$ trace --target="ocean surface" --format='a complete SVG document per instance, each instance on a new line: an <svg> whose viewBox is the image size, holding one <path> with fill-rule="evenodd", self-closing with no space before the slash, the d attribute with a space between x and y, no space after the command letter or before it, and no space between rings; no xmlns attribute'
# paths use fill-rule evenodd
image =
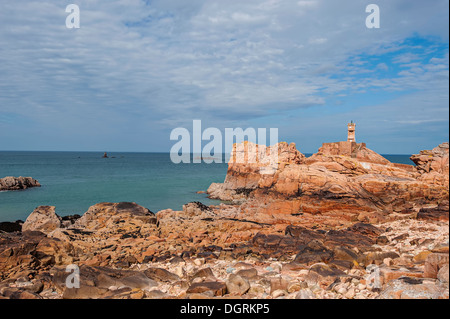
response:
<svg viewBox="0 0 450 319"><path fill-rule="evenodd" d="M210 184L224 182L227 170L227 164L173 164L168 153L108 153L109 158L102 158L103 153L95 152L0 152L0 178L8 176L19 176L32 177L38 180L43 187L29 189L22 191L12 191L0 192L0 221L25 220L36 207L43 205L56 206L56 213L62 216L77 214L82 215L92 205L103 202L135 202L155 212L169 208L180 211L184 204L194 201L200 201L207 205L220 203L220 201L208 199L206 194L197 194L198 191L206 191ZM383 155L389 160L396 163L413 164L409 159L410 155Z"/></svg>

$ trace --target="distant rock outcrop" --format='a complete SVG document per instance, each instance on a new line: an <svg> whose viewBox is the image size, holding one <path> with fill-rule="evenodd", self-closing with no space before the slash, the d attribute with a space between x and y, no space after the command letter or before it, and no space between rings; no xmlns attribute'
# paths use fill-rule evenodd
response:
<svg viewBox="0 0 450 319"><path fill-rule="evenodd" d="M8 176L10 177L1 178L0 181L0 191L15 190L21 190L34 187L41 187L40 183L36 180L30 177L14 177Z"/></svg>

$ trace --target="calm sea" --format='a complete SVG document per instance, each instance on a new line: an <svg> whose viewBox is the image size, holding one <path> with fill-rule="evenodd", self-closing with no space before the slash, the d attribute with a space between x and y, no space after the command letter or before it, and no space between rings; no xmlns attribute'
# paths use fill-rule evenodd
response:
<svg viewBox="0 0 450 319"><path fill-rule="evenodd" d="M109 153L109 158L102 158L103 153L75 152L0 152L0 177L11 176L29 176L38 180L43 187L19 191L0 192L0 221L24 220L37 206L44 205L56 206L56 210L59 215L83 214L92 205L103 202L135 202L155 212L168 208L180 210L183 204L193 201L200 201L206 204L218 204L219 201L208 199L206 194L197 194L197 191L205 191L211 183L224 181L227 170L227 164L172 164L168 153ZM393 162L411 164L408 155L384 155Z"/></svg>

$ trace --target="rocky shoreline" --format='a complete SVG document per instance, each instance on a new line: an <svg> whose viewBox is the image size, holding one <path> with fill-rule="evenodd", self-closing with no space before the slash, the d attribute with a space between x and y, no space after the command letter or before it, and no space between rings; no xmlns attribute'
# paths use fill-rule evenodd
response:
<svg viewBox="0 0 450 319"><path fill-rule="evenodd" d="M21 226L21 231L0 231L0 298L35 299L82 299L86 298L125 299L199 299L203 298L264 299L449 299L449 212L448 189L449 172L448 143L413 156L416 166L394 164L359 143L348 155L346 142L324 144L317 154L307 158L296 149L295 145L283 143L276 145L279 160L277 169L271 174L261 174L265 159L258 162L231 161L224 184L212 184L208 191L211 197L227 200L229 204L208 206L195 202L184 205L182 211L165 210L155 213L135 203L102 203L93 206L81 216L59 217L55 207L43 206L36 208ZM79 266L80 288L66 286L68 264ZM236 148L232 158L247 157Z"/></svg>

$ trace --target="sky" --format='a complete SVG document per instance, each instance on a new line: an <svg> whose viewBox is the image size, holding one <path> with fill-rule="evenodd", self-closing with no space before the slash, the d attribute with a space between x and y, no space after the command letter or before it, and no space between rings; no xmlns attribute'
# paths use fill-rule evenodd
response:
<svg viewBox="0 0 450 319"><path fill-rule="evenodd" d="M414 154L449 140L449 0L294 0L188 0L56 0L22 1L0 0L0 150L99 151L168 152L175 142L170 140L170 132L178 126L192 131L193 120L201 120L204 128L215 127L224 132L224 128L278 128L279 141L294 142L302 153L316 153L322 143L347 140L347 122L356 121L356 139L381 154ZM80 28L67 29L65 7L74 3L80 8ZM366 28L366 7L376 3L380 9L380 28Z"/></svg>

